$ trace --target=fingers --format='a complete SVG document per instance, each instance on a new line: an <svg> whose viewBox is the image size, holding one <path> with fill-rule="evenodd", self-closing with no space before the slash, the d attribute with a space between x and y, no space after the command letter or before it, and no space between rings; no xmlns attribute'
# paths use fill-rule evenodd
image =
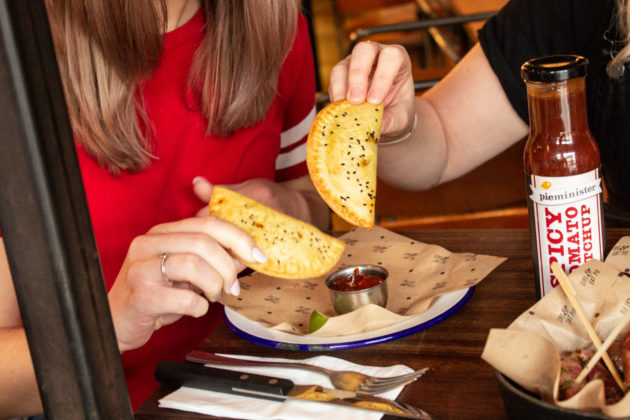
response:
<svg viewBox="0 0 630 420"><path fill-rule="evenodd" d="M190 316L198 318L206 314L209 308L209 301L196 293L190 290L171 288L170 294L168 299L165 299L162 308L165 313L178 314Z"/></svg>
<svg viewBox="0 0 630 420"><path fill-rule="evenodd" d="M377 43L367 42L361 42L354 47L351 54L332 68L330 76L329 95L332 101L346 99L352 103L359 104L365 102L366 95L371 74L378 58L379 46Z"/></svg>
<svg viewBox="0 0 630 420"><path fill-rule="evenodd" d="M347 80L348 67L350 59L350 55L331 68L328 92L329 93L330 101L333 102L347 98L348 85Z"/></svg>
<svg viewBox="0 0 630 420"><path fill-rule="evenodd" d="M350 55L333 67L330 74L329 91L329 95L332 101L346 99L352 103L358 104L364 102L366 97L370 76L378 58L379 47L378 44L370 42L361 42L354 47Z"/></svg>
<svg viewBox="0 0 630 420"><path fill-rule="evenodd" d="M171 280L187 281L202 290L209 300L216 300L217 290L223 289L226 293L238 295L240 288L237 279L238 272L242 270L242 265L235 260L232 253L244 260L254 262L265 262L266 258L249 235L234 225L213 216L186 219L181 221L156 226L147 234L134 240L130 252L134 258L139 259L152 257L162 252L168 252L170 257L176 257L180 258L179 254L189 256L185 259L178 260L188 266L180 269L179 277Z"/></svg>
<svg viewBox="0 0 630 420"><path fill-rule="evenodd" d="M200 292L210 301L215 302L220 300L223 285L225 284L224 278L225 274L218 271L215 266L208 264L206 260L194 253L173 252L169 254L164 263L165 280L164 285L190 290L196 294ZM232 268L227 270L232 272L231 276L236 276L235 264L231 264ZM156 273L162 276L161 261L160 262L160 273ZM238 285L238 282L233 283Z"/></svg>
<svg viewBox="0 0 630 420"><path fill-rule="evenodd" d="M365 101L371 74L377 63L380 49L377 43L368 42L358 43L353 50L348 68L348 85L347 98L349 102L356 104L361 104Z"/></svg>
<svg viewBox="0 0 630 420"><path fill-rule="evenodd" d="M170 314L179 316L186 315L197 317L203 316L209 308L209 301L216 301L220 293L220 286L218 292L214 292L213 299L209 299L205 291L206 299L194 290L177 283L176 279L191 276L187 271L192 267L185 263L181 265L179 259L188 257L175 254L169 254L165 262L165 267L168 281L162 281L161 260L159 256L138 261L129 268L129 296L128 301L132 302L136 313L135 317L139 322L143 321L141 313L153 322L161 317ZM161 279L157 282L153 282L149 279Z"/></svg>
<svg viewBox="0 0 630 420"><path fill-rule="evenodd" d="M163 241L168 250L168 261L165 261L164 266L171 268L168 272L168 280L173 281L188 282L202 290L205 295L212 301L216 301L222 288L228 293L234 294L233 290L240 290L236 280L238 269L233 259L223 247L203 234L174 233L166 235Z"/></svg>
<svg viewBox="0 0 630 420"><path fill-rule="evenodd" d="M373 42L360 42L354 48L351 54L331 69L329 92L332 101L346 99L352 103L358 104L367 101L375 104L384 102L390 92L396 88L396 84L411 77L411 66L408 54L404 48L398 45L384 45Z"/></svg>
<svg viewBox="0 0 630 420"><path fill-rule="evenodd" d="M205 178L201 176L198 176L193 179L193 190L200 200L206 203L210 202L210 198L212 193L213 185Z"/></svg>
<svg viewBox="0 0 630 420"><path fill-rule="evenodd" d="M379 59L371 81L367 95L367 102L374 104L385 102L386 96L394 89L396 81L404 82L407 75L411 77L409 57L404 49L396 44L382 49L379 54Z"/></svg>
<svg viewBox="0 0 630 420"><path fill-rule="evenodd" d="M230 250L237 256L246 261L254 263L259 263L266 262L266 258L258 248L252 238L244 231L230 223L213 216L206 217L190 218L176 222L159 225L151 229L150 233L199 233L204 234L216 241L222 246Z"/></svg>
<svg viewBox="0 0 630 420"><path fill-rule="evenodd" d="M193 179L193 191L202 202L207 204L209 203L213 188L213 185L205 178L201 176L198 176ZM210 214L209 210L208 205L204 205L196 214L196 216L206 216Z"/></svg>
<svg viewBox="0 0 630 420"><path fill-rule="evenodd" d="M136 348L144 344L155 330L176 320L183 315L198 317L206 314L210 301L219 301L223 292L238 296L241 289L236 276L244 266L235 259L232 253L245 260L263 262L267 259L256 246L252 238L239 228L213 216L192 218L156 226L144 235L135 238L132 242L122 267L108 295L120 350Z"/></svg>

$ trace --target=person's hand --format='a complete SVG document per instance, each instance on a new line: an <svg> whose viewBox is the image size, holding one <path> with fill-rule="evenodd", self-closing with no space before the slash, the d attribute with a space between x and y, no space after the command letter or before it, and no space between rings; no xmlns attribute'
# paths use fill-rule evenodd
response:
<svg viewBox="0 0 630 420"><path fill-rule="evenodd" d="M414 98L415 94L411 68L411 62L407 52L401 45L385 45L374 42L360 42L354 48L351 54L333 67L330 74L329 90L330 100L335 101L345 99L354 104L360 104L366 101L373 104L384 103L384 113L381 134L393 136L409 131L414 122L415 108Z"/></svg>
<svg viewBox="0 0 630 420"><path fill-rule="evenodd" d="M214 216L191 218L155 226L147 233L134 239L128 251L126 258L115 282L108 295L111 311L120 351L137 348L146 343L154 331L177 320L183 315L201 317L208 311L210 301L219 301L222 292L238 295L240 290L236 275L243 267L231 254L252 262L265 262L266 258L256 246L252 238L239 228Z"/></svg>
<svg viewBox="0 0 630 420"><path fill-rule="evenodd" d="M286 187L281 184L260 178L256 178L236 184L224 185L225 187L237 192L271 208L280 212L305 221L310 222L310 216L307 202L300 192ZM213 186L209 181L202 177L196 177L193 183L193 188L196 194L202 202L207 203L209 202ZM208 206L204 206L196 215L209 215Z"/></svg>

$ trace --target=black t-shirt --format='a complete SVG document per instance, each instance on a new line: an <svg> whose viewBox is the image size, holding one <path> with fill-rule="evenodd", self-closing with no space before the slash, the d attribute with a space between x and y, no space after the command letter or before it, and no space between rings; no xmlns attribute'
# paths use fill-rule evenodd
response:
<svg viewBox="0 0 630 420"><path fill-rule="evenodd" d="M528 124L526 87L520 76L520 67L525 61L537 57L556 54L580 54L589 60L588 74L586 79L589 125L599 145L605 182L608 190L607 217L613 223L630 225L630 69L626 68L623 77L617 80L611 79L606 72L606 66L622 43L613 41L622 38L616 33L614 0L511 0L498 14L489 20L479 33L479 41L484 52L501 83L512 105L521 118Z"/></svg>

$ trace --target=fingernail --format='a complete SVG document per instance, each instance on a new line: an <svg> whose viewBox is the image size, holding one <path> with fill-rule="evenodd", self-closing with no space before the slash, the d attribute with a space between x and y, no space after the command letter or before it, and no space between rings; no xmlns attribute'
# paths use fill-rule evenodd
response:
<svg viewBox="0 0 630 420"><path fill-rule="evenodd" d="M362 97L361 98L362 94L361 89L357 87L354 87L349 90L348 96L350 100L356 102L361 101Z"/></svg>
<svg viewBox="0 0 630 420"><path fill-rule="evenodd" d="M378 105L381 101L377 96L376 94L369 94L367 99L365 100L369 103L374 105Z"/></svg>
<svg viewBox="0 0 630 420"><path fill-rule="evenodd" d="M194 185L198 182L203 180L205 179L201 176L195 176L197 177L193 178L192 183Z"/></svg>
<svg viewBox="0 0 630 420"><path fill-rule="evenodd" d="M255 261L261 263L265 263L267 262L267 258L264 254L258 247L254 247L252 251L252 255Z"/></svg>
<svg viewBox="0 0 630 420"><path fill-rule="evenodd" d="M238 296L240 293L240 285L238 280L234 282L230 289L230 293L234 296Z"/></svg>

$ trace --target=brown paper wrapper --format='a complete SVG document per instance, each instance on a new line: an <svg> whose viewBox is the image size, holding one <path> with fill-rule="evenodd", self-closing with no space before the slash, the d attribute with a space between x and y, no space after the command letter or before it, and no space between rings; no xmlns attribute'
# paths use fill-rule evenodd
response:
<svg viewBox="0 0 630 420"><path fill-rule="evenodd" d="M602 380L591 381L579 393L564 401L558 401L561 352L582 349L596 350L588 334L562 289L557 287L522 314L505 329L494 329L490 331L482 357L488 363L524 388L540 395L542 399L552 401L561 407L586 410L599 410L612 417L630 417L630 398L628 394L618 403L611 405L605 403ZM604 262L592 260L584 264L569 275L568 279L576 291L576 299L603 343L630 307L630 237L624 237L613 248ZM614 359L612 347L608 354ZM623 337L624 331L618 337Z"/></svg>
<svg viewBox="0 0 630 420"><path fill-rule="evenodd" d="M439 246L419 242L377 226L372 230L357 229L342 236L346 249L335 269L362 264L374 264L384 266L389 271L388 284L389 296L386 308L370 304L348 314L336 316L330 300L329 292L324 283L326 276L298 281L275 278L258 273L254 273L240 280L241 293L238 297L223 295L224 304L249 319L269 328L300 335L307 335L310 314L314 309L330 317L328 323L311 335L321 337L328 337L361 333L387 327L426 311L437 296L453 291L476 285L506 258L466 253L452 253Z"/></svg>

